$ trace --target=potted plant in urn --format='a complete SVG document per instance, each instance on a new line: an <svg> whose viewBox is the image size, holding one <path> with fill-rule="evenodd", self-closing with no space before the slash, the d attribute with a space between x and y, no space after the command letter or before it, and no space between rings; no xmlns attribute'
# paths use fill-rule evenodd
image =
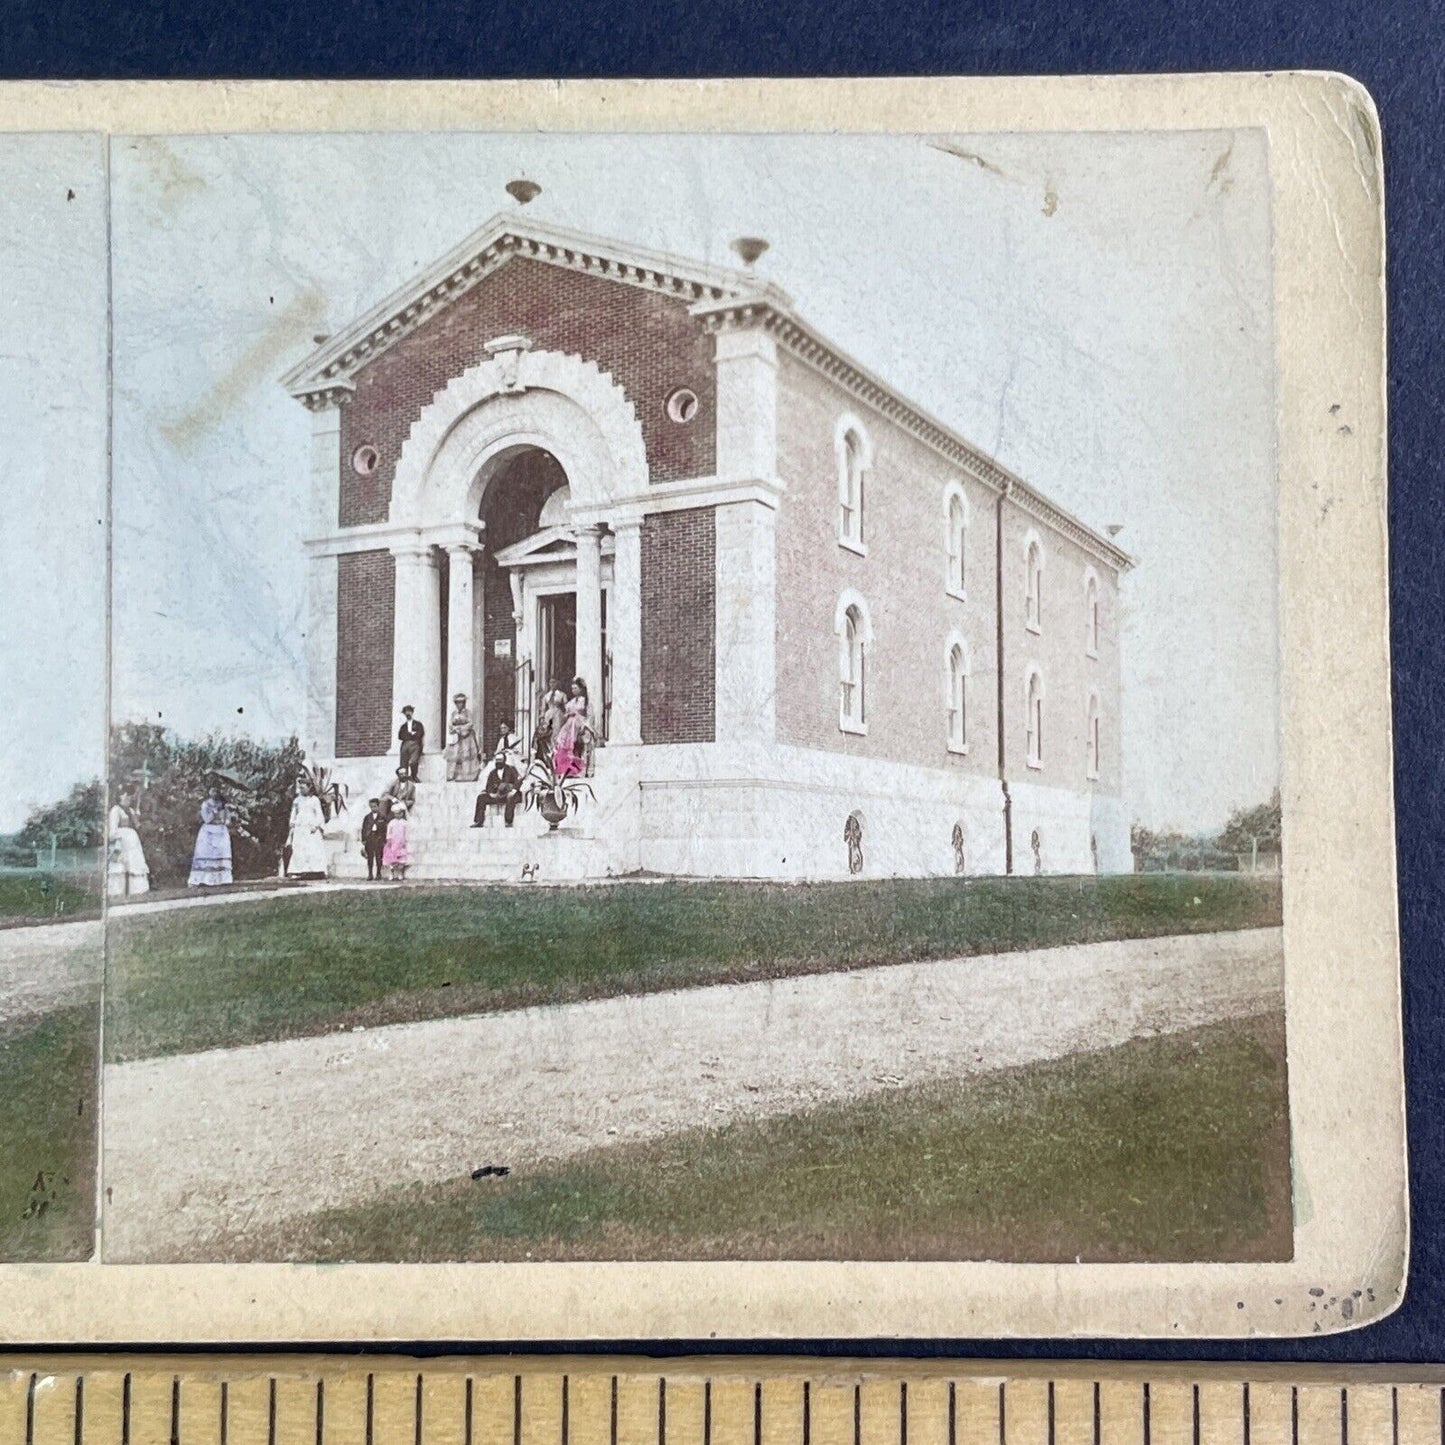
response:
<svg viewBox="0 0 1445 1445"><path fill-rule="evenodd" d="M577 812L583 796L596 799L591 785L584 777L559 774L548 758L535 758L529 766L522 785L524 808L537 810L547 822L550 830L556 830L559 824L571 814Z"/></svg>

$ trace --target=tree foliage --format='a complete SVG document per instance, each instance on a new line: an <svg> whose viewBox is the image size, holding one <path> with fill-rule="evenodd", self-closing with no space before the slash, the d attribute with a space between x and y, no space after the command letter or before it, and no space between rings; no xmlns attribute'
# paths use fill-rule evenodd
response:
<svg viewBox="0 0 1445 1445"><path fill-rule="evenodd" d="M305 758L295 736L278 745L243 738L211 736L194 740L179 739L157 724L126 723L111 730L111 790L127 790L134 798L136 821L154 881L164 884L182 883L188 875L199 821L199 808L214 780L219 782L230 809L234 875L239 879L270 876L277 872L288 829L295 783L303 768Z"/></svg>
<svg viewBox="0 0 1445 1445"><path fill-rule="evenodd" d="M1277 852L1281 845L1281 796L1276 788L1268 802L1236 810L1219 833L1189 834L1174 830L1155 831L1136 823L1131 830L1131 846L1139 871L1181 870L1189 871L1237 869L1241 859L1252 856L1256 840L1260 852Z"/></svg>
<svg viewBox="0 0 1445 1445"><path fill-rule="evenodd" d="M34 810L27 819L16 840L22 848L39 850L48 848L53 836L59 848L94 848L100 846L104 835L105 819L102 783L97 779L75 784L68 796L59 802Z"/></svg>

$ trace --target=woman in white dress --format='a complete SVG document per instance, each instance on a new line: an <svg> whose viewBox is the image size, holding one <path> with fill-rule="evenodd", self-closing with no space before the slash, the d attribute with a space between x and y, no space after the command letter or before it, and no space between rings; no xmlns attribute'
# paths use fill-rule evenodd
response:
<svg viewBox="0 0 1445 1445"><path fill-rule="evenodd" d="M308 789L304 780L298 779L291 813L288 839L289 859L287 875L291 877L325 877L327 870L327 851L324 838L325 819L320 799Z"/></svg>
<svg viewBox="0 0 1445 1445"><path fill-rule="evenodd" d="M108 813L107 895L114 898L148 893L150 886L148 865L137 829L133 800L129 793L122 792Z"/></svg>

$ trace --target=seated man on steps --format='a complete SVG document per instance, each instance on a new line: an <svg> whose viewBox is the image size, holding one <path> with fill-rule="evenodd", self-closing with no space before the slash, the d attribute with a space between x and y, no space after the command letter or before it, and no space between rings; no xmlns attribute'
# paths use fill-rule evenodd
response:
<svg viewBox="0 0 1445 1445"><path fill-rule="evenodd" d="M517 806L521 799L520 774L504 746L500 745L486 778L483 790L476 798L473 828L483 827L488 805L501 806L504 810L505 827L512 828Z"/></svg>
<svg viewBox="0 0 1445 1445"><path fill-rule="evenodd" d="M416 796L416 786L406 766L397 768L395 777L382 792L381 800L384 819L388 821L397 807L401 806L410 811L415 804Z"/></svg>

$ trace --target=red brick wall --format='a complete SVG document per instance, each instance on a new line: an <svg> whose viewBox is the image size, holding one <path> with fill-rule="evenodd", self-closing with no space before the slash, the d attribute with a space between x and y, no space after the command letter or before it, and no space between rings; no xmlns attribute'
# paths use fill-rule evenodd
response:
<svg viewBox="0 0 1445 1445"><path fill-rule="evenodd" d="M786 486L777 522L777 721L780 740L844 753L980 775L997 775L994 495L909 434L791 355L783 354L779 366L779 469ZM833 629L838 600L845 587L857 590L867 603L874 633L865 668L867 736L839 729L839 641ZM873 466L864 495L865 557L839 546L835 427L845 412L860 418L873 445ZM945 685L947 640L956 631L969 651L967 755L949 751ZM965 555L966 600L948 595L944 496L952 481L964 484L970 513Z"/></svg>
<svg viewBox="0 0 1445 1445"><path fill-rule="evenodd" d="M663 481L710 474L716 469L713 342L688 314L687 302L627 284L528 259L514 258L361 370L352 402L341 411L340 526L386 521L394 472L403 441L420 412L453 377L486 358L485 343L501 335L522 333L538 348L579 355L609 372L636 409L642 427L652 480ZM676 424L666 416L665 398L680 385L696 391L701 404L690 423ZM350 463L356 449L366 443L376 448L381 460L370 477L359 477Z"/></svg>
<svg viewBox="0 0 1445 1445"><path fill-rule="evenodd" d="M715 732L716 523L712 507L648 515L642 529L642 590L641 722L643 743L712 742Z"/></svg>
<svg viewBox="0 0 1445 1445"><path fill-rule="evenodd" d="M376 756L388 752L392 734L392 686L395 584L393 558L387 550L342 554L338 559L338 613L336 751L338 757Z"/></svg>

